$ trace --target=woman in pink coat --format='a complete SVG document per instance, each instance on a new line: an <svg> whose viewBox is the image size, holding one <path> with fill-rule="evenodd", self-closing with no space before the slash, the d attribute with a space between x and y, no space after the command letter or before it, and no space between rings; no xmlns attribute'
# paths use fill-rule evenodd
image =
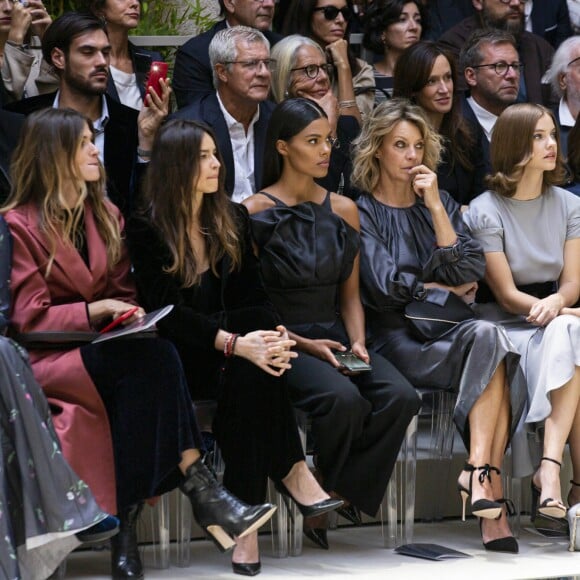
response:
<svg viewBox="0 0 580 580"><path fill-rule="evenodd" d="M235 546L235 536L244 537L268 520L275 508L270 505L248 506L219 485L200 460L201 441L179 357L171 343L161 338L140 336L82 345L30 351L33 371L54 410L54 421L67 460L92 489L100 506L110 513L119 513L121 532L113 539L112 564L113 578L140 578L144 576L136 544L135 525L143 500L178 486L189 496L198 522L223 550ZM12 164L13 190L3 211L13 238L13 264L11 286L13 295L12 326L19 335L42 331L96 331L135 306L135 290L130 277L130 266L122 239L123 222L119 212L104 196L104 174L89 121L75 111L48 109L31 115L26 121ZM127 321L131 322L144 314L140 307Z"/></svg>

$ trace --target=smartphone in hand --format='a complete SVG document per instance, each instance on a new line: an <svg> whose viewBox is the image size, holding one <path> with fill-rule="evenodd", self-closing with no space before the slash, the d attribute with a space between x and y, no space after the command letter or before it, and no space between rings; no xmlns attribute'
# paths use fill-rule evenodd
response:
<svg viewBox="0 0 580 580"><path fill-rule="evenodd" d="M100 333L103 334L112 330L117 327L132 316L139 310L139 306L135 306L122 314L115 319L101 330L100 329Z"/></svg>
<svg viewBox="0 0 580 580"><path fill-rule="evenodd" d="M151 86L158 96L161 97L162 91L160 84L160 80L162 79L166 80L168 72L168 64L164 62L158 61L153 61L150 68L147 79L146 90L146 94L149 94L149 89Z"/></svg>
<svg viewBox="0 0 580 580"><path fill-rule="evenodd" d="M339 351L334 353L335 358L340 365L340 367L355 373L368 371L372 370L372 366L367 363L351 351L347 351L341 352Z"/></svg>

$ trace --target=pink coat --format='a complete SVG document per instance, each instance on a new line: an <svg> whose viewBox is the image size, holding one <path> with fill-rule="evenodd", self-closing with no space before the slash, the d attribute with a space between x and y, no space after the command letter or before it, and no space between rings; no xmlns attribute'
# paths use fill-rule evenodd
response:
<svg viewBox="0 0 580 580"><path fill-rule="evenodd" d="M14 330L19 333L54 330L73 331L92 331L87 312L87 304L105 298L114 298L134 303L136 294L130 275L130 264L125 250L121 261L110 271L107 267L106 247L97 229L90 205L85 204L85 223L90 266L90 271L79 253L72 247L59 242L49 276L44 277L50 253L50 247L45 235L40 231L38 212L34 205L26 204L4 214L13 238L13 262L11 279L12 305L11 323ZM31 350L30 357L34 374L41 385L53 409L54 424L63 447L64 455L78 475L88 484L102 509L113 514L117 513L112 441L105 407L81 360L80 349L66 351ZM122 220L118 209L110 203L111 212Z"/></svg>

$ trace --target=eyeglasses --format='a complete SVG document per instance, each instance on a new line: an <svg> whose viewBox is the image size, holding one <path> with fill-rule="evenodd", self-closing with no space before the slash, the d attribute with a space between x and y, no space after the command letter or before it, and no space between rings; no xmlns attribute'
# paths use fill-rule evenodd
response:
<svg viewBox="0 0 580 580"><path fill-rule="evenodd" d="M225 65L230 64L240 64L244 69L253 72L257 72L260 68L262 64L271 72L276 69L276 59L257 59L255 60L249 60L227 61L220 63Z"/></svg>
<svg viewBox="0 0 580 580"><path fill-rule="evenodd" d="M520 74L525 64L517 62L513 63L508 63L501 61L496 63L473 66L469 67L474 69L483 68L492 68L498 76L504 76L508 72L510 68L517 74Z"/></svg>
<svg viewBox="0 0 580 580"><path fill-rule="evenodd" d="M331 76L333 69L333 65L329 64L318 65L316 64L311 64L306 66L290 69L291 72L298 71L303 71L308 78L313 79L317 78L321 70L325 72L327 76Z"/></svg>
<svg viewBox="0 0 580 580"><path fill-rule="evenodd" d="M350 9L348 7L338 8L335 6L329 5L327 6L314 8L314 12L318 11L322 11L325 19L329 21L333 21L337 18L339 13L343 16L344 20L347 21L350 19L351 13Z"/></svg>

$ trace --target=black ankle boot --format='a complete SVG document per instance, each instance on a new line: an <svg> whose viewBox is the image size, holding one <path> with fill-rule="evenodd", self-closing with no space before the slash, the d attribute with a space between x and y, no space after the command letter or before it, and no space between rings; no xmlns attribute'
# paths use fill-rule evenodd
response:
<svg viewBox="0 0 580 580"><path fill-rule="evenodd" d="M266 503L261 505L251 506L239 500L218 482L202 461L198 460L187 469L181 489L190 499L193 509L194 516L198 523L210 537L221 551L227 551L235 546L234 536L242 537L256 530L268 520L276 509L272 504Z"/></svg>
<svg viewBox="0 0 580 580"><path fill-rule="evenodd" d="M112 576L113 580L131 578L129 579L139 580L144 578L142 562L139 555L136 532L137 522L143 506L143 501L128 507L118 514L120 522L120 526L118 534L111 538L111 554Z"/></svg>

